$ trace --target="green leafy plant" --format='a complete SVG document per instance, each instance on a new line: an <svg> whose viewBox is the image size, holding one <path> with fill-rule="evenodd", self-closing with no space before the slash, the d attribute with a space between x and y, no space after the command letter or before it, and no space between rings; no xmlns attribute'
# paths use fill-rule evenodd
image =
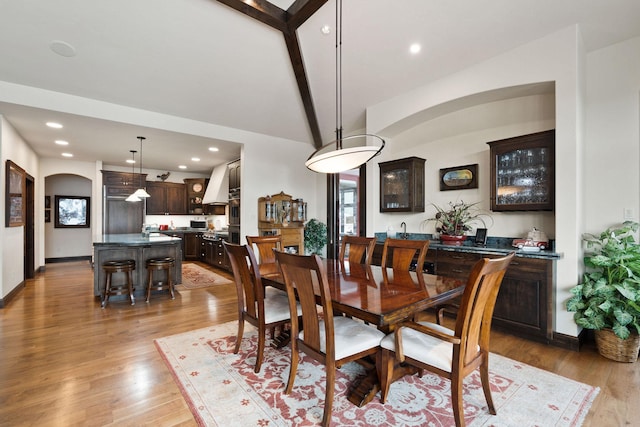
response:
<svg viewBox="0 0 640 427"><path fill-rule="evenodd" d="M490 215L482 210L478 207L479 202L468 204L461 200L454 202L449 202L448 208L444 208L432 203L432 206L437 210L434 216L423 221L421 224L424 228L429 222L435 222L435 231L441 234L456 236L463 236L466 232L471 231L473 224L481 224L486 228L485 218L490 220Z"/></svg>
<svg viewBox="0 0 640 427"><path fill-rule="evenodd" d="M321 255L323 249L327 242L327 225L316 219L310 219L305 226L304 235L305 251L308 253Z"/></svg>
<svg viewBox="0 0 640 427"><path fill-rule="evenodd" d="M586 244L584 260L585 268L581 283L571 289L572 297L566 302L566 307L569 312L575 312L574 319L577 325L587 329L599 330L610 328L621 339L627 339L634 332L640 334L640 247L633 235L638 231L639 223L628 221L621 225L609 228L599 235L587 234L583 235L583 240Z"/></svg>

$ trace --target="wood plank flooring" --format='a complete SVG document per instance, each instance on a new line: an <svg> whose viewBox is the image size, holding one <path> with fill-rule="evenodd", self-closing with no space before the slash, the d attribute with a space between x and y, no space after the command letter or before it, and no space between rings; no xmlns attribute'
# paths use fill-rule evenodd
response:
<svg viewBox="0 0 640 427"><path fill-rule="evenodd" d="M103 311L93 294L93 273L88 262L47 264L46 272L27 282L25 287L0 313L0 426L193 426L195 422L180 392L153 343L153 339L236 319L236 298L233 284L191 290L181 289L173 301L165 294L152 296L150 305L139 299L133 307L124 302L112 302ZM631 364L612 362L599 356L591 345L575 353L495 332L492 336L492 351L543 369L602 388L586 420L585 426L640 426L640 418L635 411L640 401L640 362Z"/></svg>

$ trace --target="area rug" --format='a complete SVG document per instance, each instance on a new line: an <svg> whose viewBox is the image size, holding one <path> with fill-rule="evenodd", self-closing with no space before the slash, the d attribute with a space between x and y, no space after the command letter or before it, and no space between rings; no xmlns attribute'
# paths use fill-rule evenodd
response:
<svg viewBox="0 0 640 427"><path fill-rule="evenodd" d="M179 386L199 426L311 426L321 423L324 400L324 367L305 355L301 359L292 393L288 395L282 394L289 374L290 348L276 349L266 346L261 373L254 373L257 338L254 328L247 324L240 352L233 355L237 322L232 322L154 340L155 344ZM568 379L495 354L490 354L492 392L498 415L493 416L488 413L478 374L474 373L465 380L464 395L465 418L468 426L580 426L600 389ZM356 363L348 363L337 371L332 426L454 426L451 408L449 381L426 372L423 377L409 376L392 384L387 403L381 404L378 396L360 409L347 400L346 392L355 379L364 374L363 368Z"/></svg>
<svg viewBox="0 0 640 427"><path fill-rule="evenodd" d="M182 281L181 285L186 289L192 289L203 288L216 285L228 284L232 283L232 281L218 274L196 264L189 263L189 264L182 264Z"/></svg>

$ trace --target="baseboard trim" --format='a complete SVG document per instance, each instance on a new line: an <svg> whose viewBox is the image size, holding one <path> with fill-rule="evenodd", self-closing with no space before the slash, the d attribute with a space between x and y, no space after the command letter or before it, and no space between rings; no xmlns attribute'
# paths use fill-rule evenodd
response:
<svg viewBox="0 0 640 427"><path fill-rule="evenodd" d="M79 256L75 257L69 257L49 258L45 258L45 263L62 263L67 262L82 261L86 260L90 261L92 260L92 256Z"/></svg>
<svg viewBox="0 0 640 427"><path fill-rule="evenodd" d="M9 304L12 299L16 297L19 292L25 287L25 283L23 280L22 282L9 292L5 297L1 298L0 299L0 309L5 308L5 306Z"/></svg>

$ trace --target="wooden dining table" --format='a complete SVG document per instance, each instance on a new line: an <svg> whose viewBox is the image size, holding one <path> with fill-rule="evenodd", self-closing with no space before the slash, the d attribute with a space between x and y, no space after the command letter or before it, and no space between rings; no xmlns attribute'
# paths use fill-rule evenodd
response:
<svg viewBox="0 0 640 427"><path fill-rule="evenodd" d="M326 271L334 311L365 321L386 333L392 332L397 324L416 315L432 307L446 303L462 295L466 281L444 277L420 272L400 271L378 266L370 266L362 264L350 264L345 261L343 265L339 260L323 259L323 265ZM375 368L369 370L367 376L352 387L348 397L352 403L361 406L372 400L379 389L379 382ZM263 283L280 289L285 289L284 280L280 274L271 274L263 277ZM405 367L398 367L399 371L394 377L404 375Z"/></svg>

